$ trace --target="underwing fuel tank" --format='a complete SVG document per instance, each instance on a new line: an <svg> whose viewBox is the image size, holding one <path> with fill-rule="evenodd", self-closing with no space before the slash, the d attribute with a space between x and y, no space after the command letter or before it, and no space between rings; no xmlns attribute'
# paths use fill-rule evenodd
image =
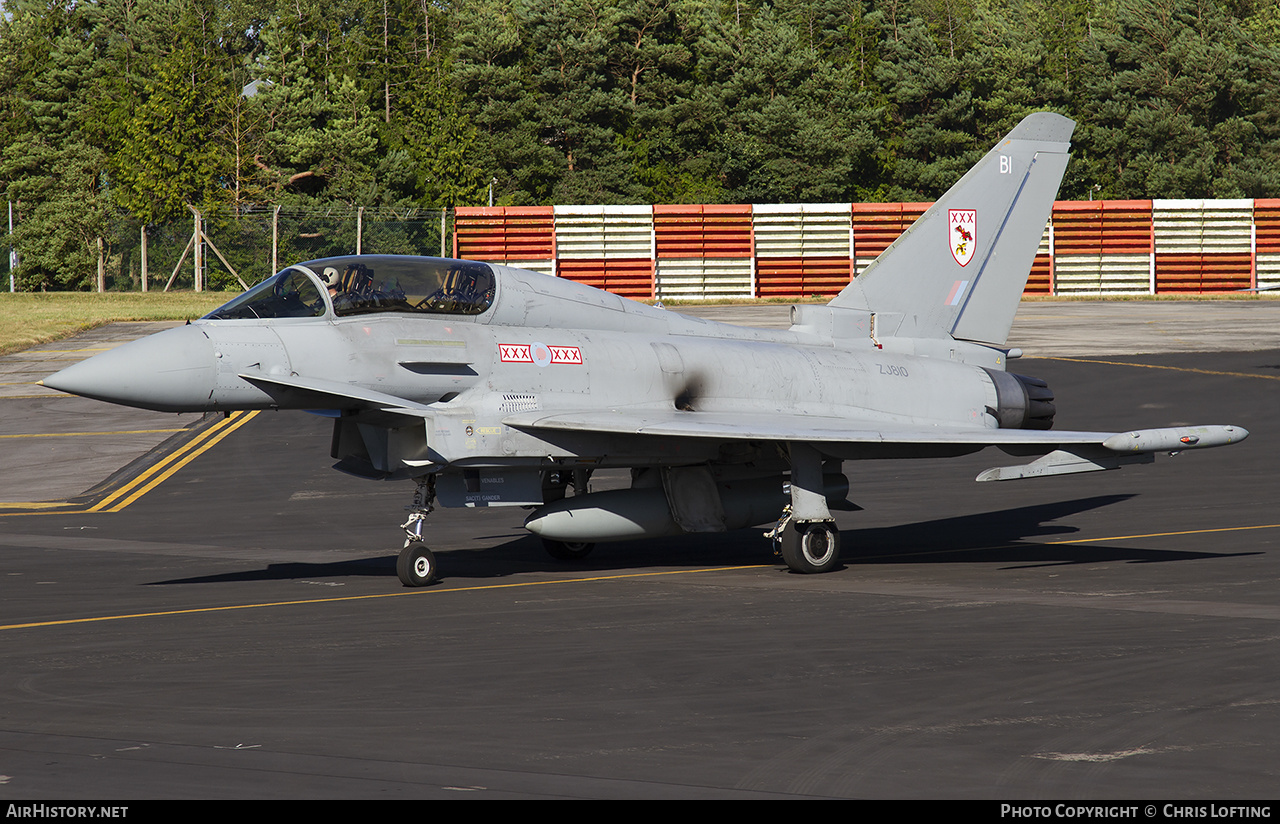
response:
<svg viewBox="0 0 1280 824"><path fill-rule="evenodd" d="M666 490L661 486L606 491L565 498L537 509L525 520L525 527L542 538L569 543L595 543L677 535L687 532L727 531L776 521L791 496L780 476L715 483L720 507L710 524L695 528L682 527L672 510ZM823 478L825 495L830 509L858 509L847 501L848 480L843 474L825 474Z"/></svg>

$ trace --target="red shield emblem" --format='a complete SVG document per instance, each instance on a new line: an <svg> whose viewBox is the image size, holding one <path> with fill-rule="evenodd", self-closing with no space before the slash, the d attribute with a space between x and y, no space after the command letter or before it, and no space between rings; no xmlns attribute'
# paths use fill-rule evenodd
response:
<svg viewBox="0 0 1280 824"><path fill-rule="evenodd" d="M976 210L953 209L948 211L948 226L949 244L952 256L957 264L962 267L966 266L974 256L978 242L977 231L977 217Z"/></svg>

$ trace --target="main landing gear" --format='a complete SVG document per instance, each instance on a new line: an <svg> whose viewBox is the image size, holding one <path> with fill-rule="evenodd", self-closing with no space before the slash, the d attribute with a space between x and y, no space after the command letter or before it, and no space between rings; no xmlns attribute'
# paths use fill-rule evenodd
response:
<svg viewBox="0 0 1280 824"><path fill-rule="evenodd" d="M591 470L582 468L570 470L560 470L544 472L542 480L544 503L550 503L564 499L571 487L575 496L587 494ZM594 542L568 542L542 538L542 544L545 550L552 558L562 561L581 561L591 553L595 546Z"/></svg>
<svg viewBox="0 0 1280 824"><path fill-rule="evenodd" d="M434 509L435 491L435 479L433 474L418 479L412 506L406 507L410 512L410 516L402 526L405 532L406 540L397 560L397 575L406 587L418 587L430 585L437 580L437 568L433 553L422 543L424 520Z"/></svg>
<svg viewBox="0 0 1280 824"><path fill-rule="evenodd" d="M839 552L840 534L828 507L823 484L823 457L813 446L802 442L788 443L788 455L791 464L790 501L776 527L766 535L775 541L776 549L789 569L798 573L808 574L829 572L839 567ZM837 461L833 468L839 470Z"/></svg>
<svg viewBox="0 0 1280 824"><path fill-rule="evenodd" d="M788 511L773 531L767 534L775 541L775 553L780 554L787 567L794 572L805 574L825 573L839 567L839 556L840 533L834 521L800 522L793 520Z"/></svg>

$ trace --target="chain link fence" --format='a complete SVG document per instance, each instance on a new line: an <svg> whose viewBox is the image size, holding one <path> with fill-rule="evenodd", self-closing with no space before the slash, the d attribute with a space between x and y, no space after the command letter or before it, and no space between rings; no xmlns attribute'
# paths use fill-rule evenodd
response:
<svg viewBox="0 0 1280 824"><path fill-rule="evenodd" d="M449 256L452 252L453 213L448 210L336 207L323 210L297 210L270 208L230 217L191 215L187 219L146 226L128 216L113 216L99 246L96 284L91 287L99 291L131 292L192 289L239 292L294 262L351 253Z"/></svg>

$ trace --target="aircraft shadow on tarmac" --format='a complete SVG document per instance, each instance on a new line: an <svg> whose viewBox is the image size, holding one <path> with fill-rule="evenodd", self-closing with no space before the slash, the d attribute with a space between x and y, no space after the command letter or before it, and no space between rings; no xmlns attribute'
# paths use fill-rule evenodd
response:
<svg viewBox="0 0 1280 824"><path fill-rule="evenodd" d="M1004 569L1106 562L1148 563L1234 557L1259 553L1138 549L1104 541L1063 544L1037 543L1026 539L1077 534L1079 528L1055 522L1065 517L1127 501L1136 495L1106 495L881 528L844 530L842 559L845 567L881 564L1000 563ZM520 572L571 570L577 572L607 572L648 567L702 567L767 564L773 560L759 530L740 531L600 545L589 558L577 562L555 561L545 556L534 536L522 535L487 549L442 550L445 577L457 579L501 579ZM258 569L152 582L148 585L165 585L349 577L395 577L395 555L326 563L277 563Z"/></svg>
<svg viewBox="0 0 1280 824"><path fill-rule="evenodd" d="M1078 535L1077 527L1052 522L1071 515L1129 500L1138 495L1107 495L884 528L859 531L856 553L844 552L843 561L856 565L934 563L1006 563L1005 569L1104 562L1148 563L1231 557L1259 554L1255 552L1228 553L1180 550L1157 550L1119 545L1112 538L1082 539L1077 542L1027 542L1027 538Z"/></svg>

